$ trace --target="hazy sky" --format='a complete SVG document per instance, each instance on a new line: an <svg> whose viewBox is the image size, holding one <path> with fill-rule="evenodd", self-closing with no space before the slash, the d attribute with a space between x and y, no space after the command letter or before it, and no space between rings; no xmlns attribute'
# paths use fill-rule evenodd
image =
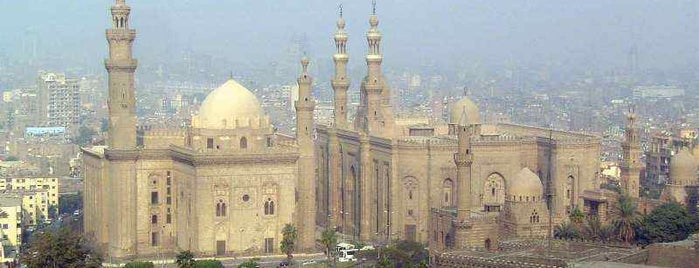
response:
<svg viewBox="0 0 699 268"><path fill-rule="evenodd" d="M426 65L541 65L582 66L586 68L623 68L627 63L630 49L637 47L641 68L671 69L697 66L699 43L698 1L693 0L441 0L378 0L377 12L384 37L384 55L389 66L415 68ZM334 47L332 41L339 0L127 0L132 9L132 27L138 30L136 57L151 62L168 62L168 57L177 57L184 50L213 55L241 64L266 63L282 55L293 35L306 34L309 54L329 61ZM109 7L113 1L99 0L0 0L0 53L15 59L31 58L29 45L34 37L38 41L37 52L40 59L55 55L73 60L90 68L99 67L106 52L104 29L109 26ZM371 9L371 0L344 1L351 56L354 64L363 64L366 44L365 34Z"/></svg>

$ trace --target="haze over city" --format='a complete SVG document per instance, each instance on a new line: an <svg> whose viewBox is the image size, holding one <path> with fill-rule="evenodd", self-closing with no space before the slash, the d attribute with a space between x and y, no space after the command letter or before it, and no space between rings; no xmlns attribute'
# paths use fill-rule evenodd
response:
<svg viewBox="0 0 699 268"><path fill-rule="evenodd" d="M699 5L697 1L577 1L275 0L246 1L180 0L0 1L0 267L114 267L147 268L370 267L387 268L694 267L699 261Z"/></svg>

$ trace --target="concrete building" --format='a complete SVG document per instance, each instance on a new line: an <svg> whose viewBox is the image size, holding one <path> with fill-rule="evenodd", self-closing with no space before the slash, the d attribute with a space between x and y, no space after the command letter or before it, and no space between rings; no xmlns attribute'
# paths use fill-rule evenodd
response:
<svg viewBox="0 0 699 268"><path fill-rule="evenodd" d="M78 80L66 78L65 74L46 72L40 72L37 81L37 93L39 106L37 110L38 114L36 115L39 120L39 125L46 126L62 126L71 129L79 123L81 107L80 98L80 89Z"/></svg>
<svg viewBox="0 0 699 268"><path fill-rule="evenodd" d="M9 190L16 190L20 191L25 190L32 191L37 190L46 191L48 205L52 205L58 207L59 194L59 181L57 177L45 177L15 177L11 178L7 184L6 189Z"/></svg>
<svg viewBox="0 0 699 268"><path fill-rule="evenodd" d="M83 151L84 199L84 227L86 236L94 238L107 257L114 260L172 254L182 250L190 250L199 256L252 255L278 254L284 224L294 224L298 230L298 251L315 251L315 159L313 143L313 112L316 104L311 95L311 78L307 71L308 59L302 59L303 70L298 79L299 97L295 103L297 137L276 133L254 94L232 79L210 92L186 128L167 129L143 128L142 135L137 137L134 79L137 62L130 51L137 32L129 27L130 7L122 0L117 0L111 9L113 27L106 31L110 53L105 63L109 76L109 136L106 148L87 149Z"/></svg>
<svg viewBox="0 0 699 268"><path fill-rule="evenodd" d="M20 249L20 245L22 244L22 230L21 226L22 220L22 202L21 198L4 194L0 194L0 243L2 244L2 248L0 248L0 263L3 263L7 261L13 261Z"/></svg>

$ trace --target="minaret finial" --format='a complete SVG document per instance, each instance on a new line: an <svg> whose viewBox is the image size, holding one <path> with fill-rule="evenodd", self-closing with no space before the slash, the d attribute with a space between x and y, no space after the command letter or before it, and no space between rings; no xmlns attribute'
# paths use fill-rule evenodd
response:
<svg viewBox="0 0 699 268"><path fill-rule="evenodd" d="M372 15L376 15L376 0L372 0Z"/></svg>
<svg viewBox="0 0 699 268"><path fill-rule="evenodd" d="M339 15L341 19L343 16L343 4L339 4Z"/></svg>
<svg viewBox="0 0 699 268"><path fill-rule="evenodd" d="M307 73L308 69L309 61L308 57L304 55L301 59L301 63L303 68L303 73Z"/></svg>
<svg viewBox="0 0 699 268"><path fill-rule="evenodd" d="M233 71L230 71L229 75L229 79L232 80L233 80Z"/></svg>

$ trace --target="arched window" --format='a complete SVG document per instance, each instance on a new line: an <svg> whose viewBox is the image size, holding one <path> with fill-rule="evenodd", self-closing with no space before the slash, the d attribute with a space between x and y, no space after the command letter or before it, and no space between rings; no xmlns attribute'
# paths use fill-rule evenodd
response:
<svg viewBox="0 0 699 268"><path fill-rule="evenodd" d="M157 215L152 215L151 218L151 222L152 224L156 224L158 223L158 219Z"/></svg>
<svg viewBox="0 0 699 268"><path fill-rule="evenodd" d="M219 199L216 204L216 216L219 217L225 217L227 213L227 206L223 199Z"/></svg>
<svg viewBox="0 0 699 268"><path fill-rule="evenodd" d="M531 214L530 219L530 223L539 223L539 217L538 212L535 211Z"/></svg>
<svg viewBox="0 0 699 268"><path fill-rule="evenodd" d="M246 137L242 137L240 140L240 148L242 149L246 149L247 147L247 141Z"/></svg>
<svg viewBox="0 0 699 268"><path fill-rule="evenodd" d="M265 200L264 209L264 215L274 215L275 205L271 198L267 198L269 199L266 201Z"/></svg>
<svg viewBox="0 0 699 268"><path fill-rule="evenodd" d="M448 178L443 181L442 190L443 188L443 194L444 198L442 206L453 206L453 200L452 200L454 195L453 192L454 187L453 182L450 178Z"/></svg>

